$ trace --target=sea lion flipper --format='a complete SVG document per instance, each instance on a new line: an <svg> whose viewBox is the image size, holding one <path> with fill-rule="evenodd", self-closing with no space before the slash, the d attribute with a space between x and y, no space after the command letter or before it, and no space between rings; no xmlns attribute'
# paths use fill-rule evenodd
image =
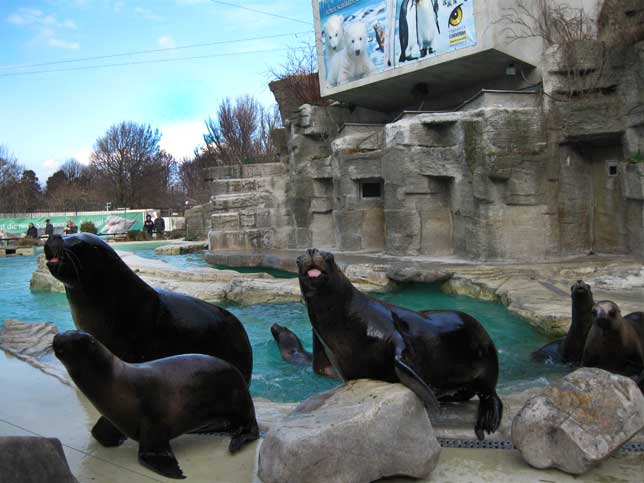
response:
<svg viewBox="0 0 644 483"><path fill-rule="evenodd" d="M408 323L401 319L396 313L392 312L392 316L397 332L394 332L391 339L395 349L394 364L396 374L401 382L415 393L424 403L430 416L437 416L439 412L439 403L434 393L427 383L419 376L414 368L413 357L409 357L412 347L406 344L405 335L409 329Z"/></svg>
<svg viewBox="0 0 644 483"><path fill-rule="evenodd" d="M176 479L186 479L176 459L167 439L163 439L155 432L148 429L155 426L142 424L140 430L140 437L138 455L139 462L144 466L166 477Z"/></svg>
<svg viewBox="0 0 644 483"><path fill-rule="evenodd" d="M176 479L186 479L168 443L167 444L167 449L147 449L140 445L139 448L138 458L140 463L144 466L166 477Z"/></svg>
<svg viewBox="0 0 644 483"><path fill-rule="evenodd" d="M256 423L254 423L249 426L244 426L237 430L233 435L231 441L229 445L229 449L230 453L235 453L241 449L244 445L250 442L257 440L259 437L259 430Z"/></svg>
<svg viewBox="0 0 644 483"><path fill-rule="evenodd" d="M503 413L503 403L495 392L488 394L478 394L479 398L479 405L477 415L477 421L475 427L475 433L479 441L483 441L486 433L491 434L495 432L500 425Z"/></svg>
<svg viewBox="0 0 644 483"><path fill-rule="evenodd" d="M94 438L102 445L106 447L115 447L119 446L128 438L108 420L104 417L102 415L92 429L91 432Z"/></svg>

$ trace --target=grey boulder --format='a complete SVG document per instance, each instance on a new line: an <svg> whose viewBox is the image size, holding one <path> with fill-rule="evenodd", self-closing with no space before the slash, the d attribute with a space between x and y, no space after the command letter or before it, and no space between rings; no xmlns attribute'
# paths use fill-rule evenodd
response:
<svg viewBox="0 0 644 483"><path fill-rule="evenodd" d="M369 380L357 380L335 389L315 395L301 403L282 423L268 432L260 449L258 476L266 483L333 483L355 483L368 482L390 476L428 477L437 463L441 449L423 405L416 395L403 385Z"/></svg>
<svg viewBox="0 0 644 483"><path fill-rule="evenodd" d="M542 393L530 399L512 421L512 440L524 459L532 466L540 469L553 467L575 475L584 473L612 454L644 427L644 397L638 387L631 379L599 369L581 368L544 389Z"/></svg>
<svg viewBox="0 0 644 483"><path fill-rule="evenodd" d="M8 437L0 437L0 481L6 482L35 483L51 482L62 483L78 483L76 479L72 474L67 463L60 440L53 438L13 436Z"/></svg>

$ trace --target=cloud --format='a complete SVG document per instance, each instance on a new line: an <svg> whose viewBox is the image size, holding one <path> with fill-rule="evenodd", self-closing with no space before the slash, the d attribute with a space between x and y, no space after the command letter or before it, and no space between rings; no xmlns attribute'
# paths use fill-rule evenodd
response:
<svg viewBox="0 0 644 483"><path fill-rule="evenodd" d="M42 10L34 8L20 8L6 18L7 22L18 27L34 31L36 34L34 40L48 45L54 47L68 49L76 49L80 48L80 43L63 39L59 33L61 31L77 30L78 26L72 19L59 20L55 15L49 14L45 14Z"/></svg>
<svg viewBox="0 0 644 483"><path fill-rule="evenodd" d="M42 162L42 167L47 170L53 171L54 170L60 165L60 162L55 160L56 159L49 159Z"/></svg>
<svg viewBox="0 0 644 483"><path fill-rule="evenodd" d="M160 21L164 18L160 16L155 14L149 9L141 7L136 7L134 10L135 13L141 16L147 20L154 21Z"/></svg>
<svg viewBox="0 0 644 483"><path fill-rule="evenodd" d="M180 160L185 157L192 158L195 148L203 144L203 135L206 129L203 120L193 120L167 124L159 128L162 134L160 145L161 148L173 155L175 159Z"/></svg>
<svg viewBox="0 0 644 483"><path fill-rule="evenodd" d="M82 164L86 166L90 164L90 157L93 151L92 149L81 149L76 152L72 157L78 161Z"/></svg>
<svg viewBox="0 0 644 483"><path fill-rule="evenodd" d="M172 37L168 35L163 35L165 36L161 36L158 40L158 43L161 48L172 48L176 47L176 43Z"/></svg>
<svg viewBox="0 0 644 483"><path fill-rule="evenodd" d="M8 22L17 26L28 27L44 27L70 29L76 29L77 27L76 23L71 19L67 19L63 21L58 20L54 15L46 14L41 10L32 8L19 8L18 10L7 17Z"/></svg>
<svg viewBox="0 0 644 483"><path fill-rule="evenodd" d="M56 47L73 50L76 50L80 48L80 44L77 42L72 42L61 39L54 37L50 37L48 40L48 44L53 47Z"/></svg>

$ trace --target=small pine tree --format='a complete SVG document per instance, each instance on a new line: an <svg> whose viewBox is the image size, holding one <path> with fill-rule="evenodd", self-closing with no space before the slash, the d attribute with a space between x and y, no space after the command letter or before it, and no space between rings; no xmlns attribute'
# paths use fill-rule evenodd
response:
<svg viewBox="0 0 644 483"><path fill-rule="evenodd" d="M86 232L90 233L97 234L97 229L95 225L92 221L83 221L80 226L80 232Z"/></svg>

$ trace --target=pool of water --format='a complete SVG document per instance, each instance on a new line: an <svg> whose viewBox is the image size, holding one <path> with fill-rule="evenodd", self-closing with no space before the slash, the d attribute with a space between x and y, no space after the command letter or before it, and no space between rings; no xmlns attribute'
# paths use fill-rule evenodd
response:
<svg viewBox="0 0 644 483"><path fill-rule="evenodd" d="M432 285L414 284L389 293L375 294L382 300L413 309L457 309L471 314L483 323L496 344L500 358L500 391L516 390L545 384L550 377L562 375L568 370L562 366L537 364L530 362L530 352L547 342L546 338L534 330L524 321L513 315L501 305L460 296L446 295ZM305 306L299 303L285 303L227 307L244 323L254 351L254 366L251 390L253 395L277 401L299 401L316 392L333 387L338 382L314 374L310 367L296 367L282 360L278 348L271 335L270 326L276 322L289 328L300 337L306 349L311 350L311 330ZM36 257L0 258L0 322L6 319L53 322L62 331L74 328L71 316L65 295L29 291L29 281L32 273L36 268ZM166 257L185 267L192 263L197 264L198 254ZM153 248L133 245L127 249L143 256L142 252L149 249L148 258L165 258L153 256Z"/></svg>

